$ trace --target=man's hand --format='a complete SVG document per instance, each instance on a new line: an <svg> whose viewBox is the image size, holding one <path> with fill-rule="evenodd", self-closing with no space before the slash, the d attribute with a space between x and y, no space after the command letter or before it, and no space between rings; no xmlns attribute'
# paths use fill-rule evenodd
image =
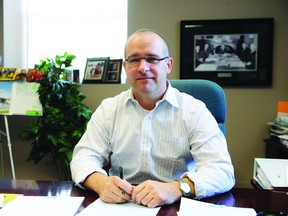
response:
<svg viewBox="0 0 288 216"><path fill-rule="evenodd" d="M106 176L100 173L93 173L89 176L88 176L84 182L84 186L88 189L90 189L98 193L99 196L102 201L110 203L123 203L128 201L131 200L131 196L133 188L133 186L125 180L120 179L118 176Z"/></svg>
<svg viewBox="0 0 288 216"><path fill-rule="evenodd" d="M134 187L132 193L132 199L135 203L144 205L149 207L152 208L159 206L171 204L180 199L182 195L182 193L180 189L179 188L179 182L175 181L169 183L165 183L149 180L147 180L137 186Z"/></svg>

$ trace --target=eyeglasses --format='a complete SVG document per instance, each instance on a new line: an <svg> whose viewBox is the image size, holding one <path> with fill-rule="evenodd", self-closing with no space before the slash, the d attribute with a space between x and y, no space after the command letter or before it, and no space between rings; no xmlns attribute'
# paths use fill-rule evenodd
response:
<svg viewBox="0 0 288 216"><path fill-rule="evenodd" d="M143 58L137 57L132 57L125 59L125 60L129 66L134 67L136 67L140 65L141 58L142 59L144 59L150 66L158 64L160 61L170 58L167 56L162 58L146 57L141 57Z"/></svg>

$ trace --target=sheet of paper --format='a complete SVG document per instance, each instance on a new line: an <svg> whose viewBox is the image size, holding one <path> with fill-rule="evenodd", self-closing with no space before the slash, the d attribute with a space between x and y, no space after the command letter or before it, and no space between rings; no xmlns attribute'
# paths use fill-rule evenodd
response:
<svg viewBox="0 0 288 216"><path fill-rule="evenodd" d="M0 194L0 208L2 208L4 204L4 194Z"/></svg>
<svg viewBox="0 0 288 216"><path fill-rule="evenodd" d="M130 202L121 204L112 204L106 203L102 201L98 199L92 203L78 214L77 216L92 216L98 215L113 216L117 215L134 216L156 216L160 208L161 207L154 208L150 208Z"/></svg>
<svg viewBox="0 0 288 216"><path fill-rule="evenodd" d="M255 210L251 208L231 207L219 205L211 204L186 198L181 198L181 202L179 212L176 214L179 216L190 216L192 212L194 216L195 215L208 216L214 215L212 216L244 216L242 215L249 216L256 216L256 213L257 214Z"/></svg>
<svg viewBox="0 0 288 216"><path fill-rule="evenodd" d="M19 215L40 216L38 215L45 216L62 215L69 216L73 216L76 214L84 199L84 197L74 197L58 196L60 197L52 196L49 197L45 196L20 196L8 203L0 210L0 216L12 216Z"/></svg>

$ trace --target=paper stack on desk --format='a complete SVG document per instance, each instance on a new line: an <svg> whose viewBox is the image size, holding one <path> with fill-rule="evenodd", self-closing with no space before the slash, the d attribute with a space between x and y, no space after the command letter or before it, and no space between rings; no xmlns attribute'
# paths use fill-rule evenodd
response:
<svg viewBox="0 0 288 216"><path fill-rule="evenodd" d="M179 212L176 214L179 216L189 216L194 215L209 216L213 215L214 216L255 216L257 214L255 210L251 208L231 207L221 205L217 205L194 200L186 198L181 198L181 202Z"/></svg>

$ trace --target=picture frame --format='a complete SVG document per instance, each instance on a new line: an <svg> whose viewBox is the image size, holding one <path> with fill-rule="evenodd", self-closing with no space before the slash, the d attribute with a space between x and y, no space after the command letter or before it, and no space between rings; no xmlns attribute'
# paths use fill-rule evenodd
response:
<svg viewBox="0 0 288 216"><path fill-rule="evenodd" d="M105 75L106 73L109 60L109 57L101 57L97 58L87 58L86 66L85 68L83 80L83 83L104 83L105 81Z"/></svg>
<svg viewBox="0 0 288 216"><path fill-rule="evenodd" d="M15 80L20 81L26 81L27 79L28 69L24 68L19 68L18 73L16 75Z"/></svg>
<svg viewBox="0 0 288 216"><path fill-rule="evenodd" d="M38 70L37 68L28 68L28 70L26 80L29 82L36 82L42 79L44 76L43 72Z"/></svg>
<svg viewBox="0 0 288 216"><path fill-rule="evenodd" d="M123 60L121 59L113 59L109 61L108 68L107 70L105 82L108 83L121 83L121 79L122 65Z"/></svg>
<svg viewBox="0 0 288 216"><path fill-rule="evenodd" d="M0 67L0 81L11 81L15 80L16 76L18 73L18 68L6 68Z"/></svg>
<svg viewBox="0 0 288 216"><path fill-rule="evenodd" d="M243 19L221 20L183 20L180 24L180 79L205 79L213 81L217 83L221 86L272 86L272 80L273 38L274 18L258 18L256 19Z"/></svg>

